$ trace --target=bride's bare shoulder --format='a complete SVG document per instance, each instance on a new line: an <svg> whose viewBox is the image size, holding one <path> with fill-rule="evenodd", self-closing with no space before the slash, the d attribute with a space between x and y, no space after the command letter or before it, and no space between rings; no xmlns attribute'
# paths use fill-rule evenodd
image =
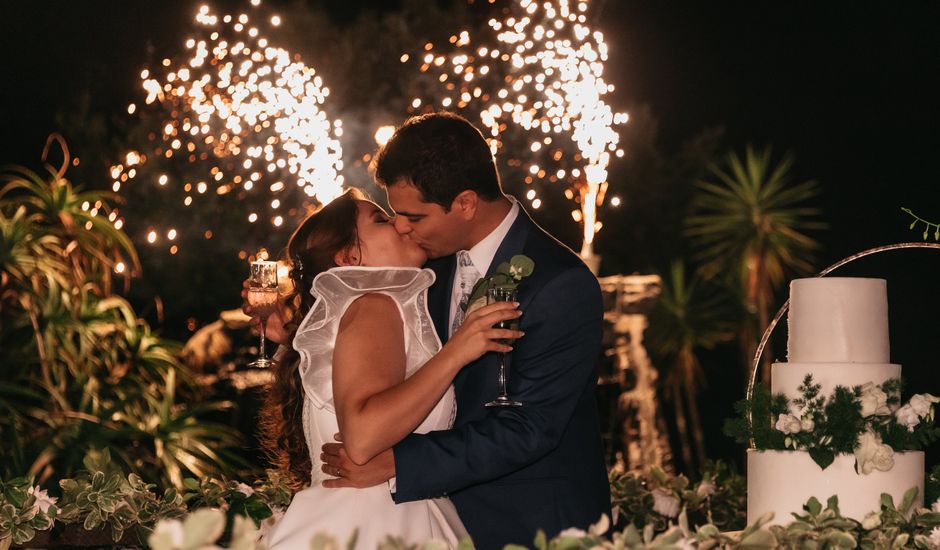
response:
<svg viewBox="0 0 940 550"><path fill-rule="evenodd" d="M354 326L378 328L382 327L401 326L402 322L398 306L392 297L383 293L369 293L356 298L348 307L340 321L340 330Z"/></svg>

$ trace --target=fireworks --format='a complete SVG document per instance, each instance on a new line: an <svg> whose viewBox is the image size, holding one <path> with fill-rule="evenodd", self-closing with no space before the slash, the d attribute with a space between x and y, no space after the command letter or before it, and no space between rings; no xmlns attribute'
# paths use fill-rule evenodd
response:
<svg viewBox="0 0 940 550"><path fill-rule="evenodd" d="M150 151L128 151L123 163L110 168L115 193L125 185L151 186L148 193L174 193L180 207L214 207L219 212L228 212L232 203L242 203L238 210L245 210L244 223L266 221L276 228L311 204L328 202L342 193L342 121L331 121L322 108L330 92L315 71L285 49L270 45L248 13L219 16L203 5L195 16L197 37L186 39L183 59L163 59L159 67L143 70L139 76L146 97L142 105L130 104L128 114L151 117L153 130L149 135ZM142 229L149 244L166 243L175 254L176 228L159 228L152 223ZM209 220L200 230L207 240L213 236ZM272 28L281 25L281 18L275 15L266 19ZM144 181L138 173L145 162L150 181Z"/></svg>
<svg viewBox="0 0 940 550"><path fill-rule="evenodd" d="M508 166L526 168L525 184L567 182L566 196L581 203L572 213L573 219L584 224L584 244L582 255L591 257L593 237L602 225L597 219L597 208L603 204L607 186L607 169L612 155L623 156L616 127L627 122L627 114L614 111L602 98L615 89L602 78L608 51L602 33L587 27L588 1L577 2L574 6L566 0L543 1L517 0L512 3L514 14L504 20L490 19L489 24L491 35L474 44L467 30L452 36L450 54L435 53L433 44L428 43L420 55L402 55L400 62L420 62L420 70L433 76L443 90L432 99L416 97L411 105L414 110L440 108L472 113L490 133L488 139L494 154L501 149L509 155ZM541 201L535 188L525 192L533 208L539 208Z"/></svg>

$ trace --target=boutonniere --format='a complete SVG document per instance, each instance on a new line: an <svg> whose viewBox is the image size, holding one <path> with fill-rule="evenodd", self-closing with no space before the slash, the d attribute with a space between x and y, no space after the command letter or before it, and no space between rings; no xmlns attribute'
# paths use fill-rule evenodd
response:
<svg viewBox="0 0 940 550"><path fill-rule="evenodd" d="M478 308L486 305L487 293L490 288L501 287L515 288L525 278L533 273L536 263L526 255L515 255L507 262L500 264L492 275L479 279L475 284L466 303L462 307L466 315Z"/></svg>

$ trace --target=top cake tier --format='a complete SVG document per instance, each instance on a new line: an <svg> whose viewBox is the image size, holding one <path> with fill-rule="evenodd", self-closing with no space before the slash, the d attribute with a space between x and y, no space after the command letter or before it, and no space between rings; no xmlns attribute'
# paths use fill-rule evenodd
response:
<svg viewBox="0 0 940 550"><path fill-rule="evenodd" d="M856 278L808 278L791 281L790 288L788 358L788 362L838 362L889 363L889 347L886 281L882 279Z"/></svg>

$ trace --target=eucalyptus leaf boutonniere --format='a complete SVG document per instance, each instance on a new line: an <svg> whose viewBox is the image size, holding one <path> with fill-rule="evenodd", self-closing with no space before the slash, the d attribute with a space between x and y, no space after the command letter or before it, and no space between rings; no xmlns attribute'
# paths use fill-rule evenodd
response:
<svg viewBox="0 0 940 550"><path fill-rule="evenodd" d="M486 305L487 293L490 288L502 287L515 288L525 278L533 273L535 266L534 260L525 255L515 255L507 262L501 263L492 275L479 279L475 284L466 303L462 306L467 316L476 309Z"/></svg>

